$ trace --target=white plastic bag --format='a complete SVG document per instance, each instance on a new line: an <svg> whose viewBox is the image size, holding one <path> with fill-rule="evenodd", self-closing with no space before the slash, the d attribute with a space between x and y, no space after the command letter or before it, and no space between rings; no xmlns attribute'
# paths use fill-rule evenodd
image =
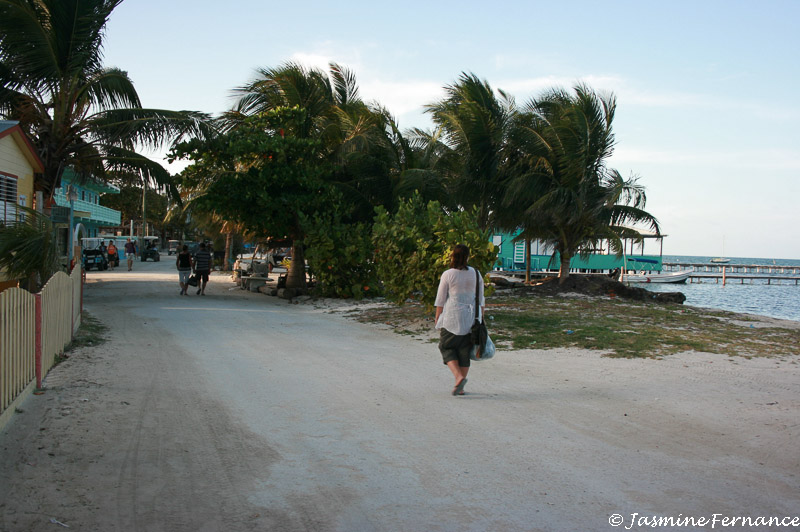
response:
<svg viewBox="0 0 800 532"><path fill-rule="evenodd" d="M483 351L479 359L476 355L477 350L477 346L472 346L470 353L470 359L474 361L483 361L488 360L493 358L496 352L495 346L493 342L489 336L487 336L487 341Z"/></svg>

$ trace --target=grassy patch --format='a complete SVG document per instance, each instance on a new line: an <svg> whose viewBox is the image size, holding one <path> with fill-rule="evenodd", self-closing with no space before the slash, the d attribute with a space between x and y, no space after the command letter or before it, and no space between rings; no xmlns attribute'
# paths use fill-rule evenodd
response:
<svg viewBox="0 0 800 532"><path fill-rule="evenodd" d="M800 331L777 327L753 327L740 323L747 320L744 316L729 312L695 309L676 304L665 305L603 297L569 297L532 294L521 296L506 296L500 293L487 299L487 325L496 344L505 349L576 347L604 351L610 356L627 357L658 357L690 350L750 357L800 355ZM406 334L410 331L409 322L426 323L429 331L432 315L420 305L409 305L372 310L359 317L360 321L385 323Z"/></svg>
<svg viewBox="0 0 800 532"><path fill-rule="evenodd" d="M64 352L69 352L84 347L96 346L105 343L106 339L105 335L108 329L107 327L89 313L84 311L81 316L81 324L72 341L66 348Z"/></svg>

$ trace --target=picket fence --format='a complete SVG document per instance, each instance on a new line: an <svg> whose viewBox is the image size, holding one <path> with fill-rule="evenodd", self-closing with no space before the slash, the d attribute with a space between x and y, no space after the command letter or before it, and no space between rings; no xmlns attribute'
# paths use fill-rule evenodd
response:
<svg viewBox="0 0 800 532"><path fill-rule="evenodd" d="M38 295L19 288L10 288L0 293L0 428L7 422L19 402L37 387L41 387L43 379L53 366L58 355L63 353L80 324L82 308L82 269L77 265L69 275L63 272L56 273L46 284Z"/></svg>

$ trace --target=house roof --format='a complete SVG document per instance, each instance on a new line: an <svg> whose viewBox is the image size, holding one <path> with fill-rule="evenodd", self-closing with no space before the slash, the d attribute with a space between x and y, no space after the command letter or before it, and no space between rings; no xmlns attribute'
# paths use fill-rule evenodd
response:
<svg viewBox="0 0 800 532"><path fill-rule="evenodd" d="M92 176L88 176L79 178L73 168L66 168L63 173L62 178L62 182L69 183L79 186L85 189L94 191L100 193L105 193L120 194L120 189L112 184L104 182Z"/></svg>
<svg viewBox="0 0 800 532"><path fill-rule="evenodd" d="M28 161L35 173L40 173L44 171L44 166L34 147L20 126L18 121L0 120L0 139L10 135L17 144L20 150Z"/></svg>

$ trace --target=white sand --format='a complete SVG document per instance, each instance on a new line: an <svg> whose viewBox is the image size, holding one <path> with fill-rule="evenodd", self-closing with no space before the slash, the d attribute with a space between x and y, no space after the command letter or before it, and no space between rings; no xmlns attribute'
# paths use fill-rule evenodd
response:
<svg viewBox="0 0 800 532"><path fill-rule="evenodd" d="M613 530L609 517L619 513L628 528L632 514L670 517L792 516L800 514L800 366L797 359L751 359L689 352L657 360L614 359L578 349L502 351L495 360L473 365L465 397L450 397L451 379L434 344L349 320L341 313L232 289L227 277L215 276L206 296L179 297L176 276L165 256L161 263L136 264L135 271L89 272L85 308L113 328L113 336L103 347L80 350L49 374L46 394L29 397L0 437L0 530L53 531L69 525L71 530L226 531L252 530L563 531ZM630 530L678 530L635 524ZM770 528L727 527L723 530L765 530Z"/></svg>

